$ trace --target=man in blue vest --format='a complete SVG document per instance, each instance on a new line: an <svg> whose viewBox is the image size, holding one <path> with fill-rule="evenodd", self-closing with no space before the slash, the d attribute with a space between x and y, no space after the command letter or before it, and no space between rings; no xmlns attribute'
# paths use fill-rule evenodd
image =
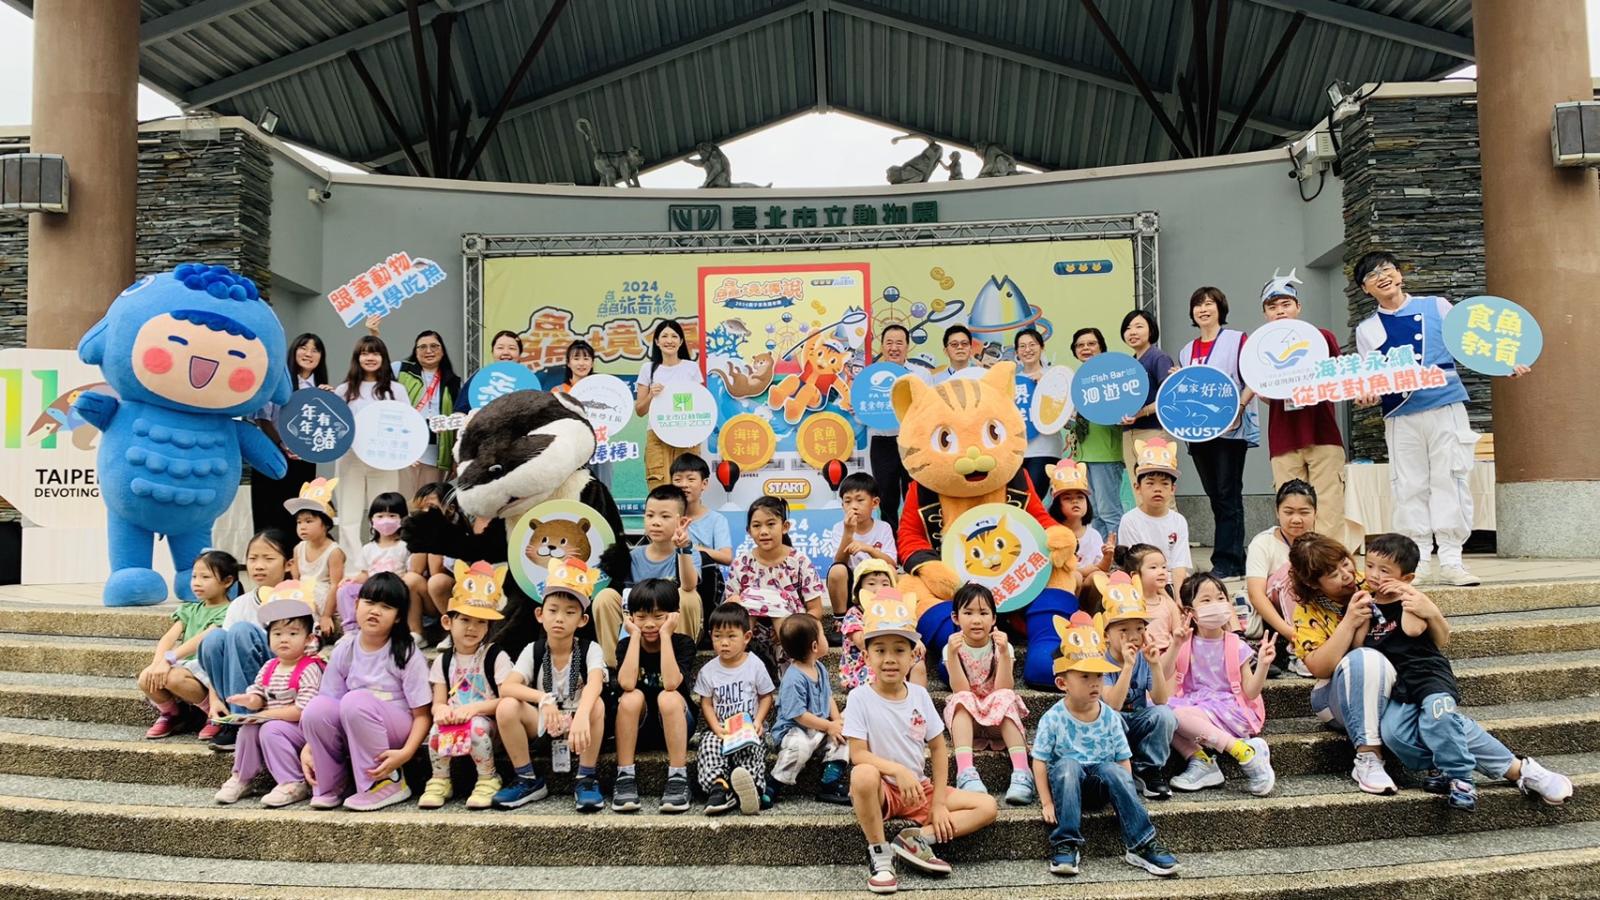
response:
<svg viewBox="0 0 1600 900"><path fill-rule="evenodd" d="M1443 322L1453 304L1438 296L1415 297L1406 293L1398 259L1386 251L1366 253L1357 263L1353 275L1361 289L1377 302L1377 312L1360 323L1355 331L1357 351L1362 354L1410 345L1423 366L1438 366L1447 375L1444 385L1358 401L1360 405L1382 404L1394 502L1393 530L1414 540L1423 552L1416 579L1469 587L1481 583L1463 565L1462 548L1472 529L1473 505L1468 485L1478 435L1471 430L1465 405L1468 396L1443 338ZM1432 578L1428 547L1437 542L1440 567L1436 578ZM1528 371L1519 366L1513 378Z"/></svg>

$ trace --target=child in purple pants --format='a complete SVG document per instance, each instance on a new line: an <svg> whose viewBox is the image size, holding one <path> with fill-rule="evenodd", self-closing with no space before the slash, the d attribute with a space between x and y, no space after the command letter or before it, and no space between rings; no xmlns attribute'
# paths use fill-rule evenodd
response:
<svg viewBox="0 0 1600 900"><path fill-rule="evenodd" d="M295 581L281 581L272 591L269 602L261 607L257 618L268 631L268 644L275 658L267 662L245 692L227 697L226 702L247 710L253 719L238 730L232 774L215 795L217 803L232 804L251 792L252 782L265 766L277 785L262 800L262 805L274 809L303 801L312 795L300 766L300 754L305 742L300 723L304 710L318 693L323 668L321 660L309 652L313 642L314 613L307 600L312 594Z"/></svg>
<svg viewBox="0 0 1600 900"><path fill-rule="evenodd" d="M310 804L313 809L345 808L360 811L381 809L410 799L401 769L420 749L429 730L432 695L427 663L406 627L411 593L400 577L392 573L378 573L367 580L361 588L356 614L357 630L341 639L334 650L318 696L307 707L301 717L306 743L300 757L314 791ZM353 773L356 792L348 790Z"/></svg>

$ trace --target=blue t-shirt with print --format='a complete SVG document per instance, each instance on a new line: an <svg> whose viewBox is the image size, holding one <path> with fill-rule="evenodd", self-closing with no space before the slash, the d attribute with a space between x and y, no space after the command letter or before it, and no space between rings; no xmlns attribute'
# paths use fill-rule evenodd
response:
<svg viewBox="0 0 1600 900"><path fill-rule="evenodd" d="M1117 713L1102 701L1099 714L1093 722L1083 722L1071 714L1064 699L1052 706L1039 720L1031 756L1049 765L1065 756L1085 766L1120 762L1131 759L1131 752L1121 720Z"/></svg>
<svg viewBox="0 0 1600 900"><path fill-rule="evenodd" d="M1120 712L1129 713L1140 711L1149 705L1148 694L1153 684L1153 677L1147 661L1143 655L1139 654L1136 659L1126 699ZM1120 677L1121 662L1111 657L1108 653L1105 659L1118 667L1118 672L1104 674L1106 686L1114 685Z"/></svg>

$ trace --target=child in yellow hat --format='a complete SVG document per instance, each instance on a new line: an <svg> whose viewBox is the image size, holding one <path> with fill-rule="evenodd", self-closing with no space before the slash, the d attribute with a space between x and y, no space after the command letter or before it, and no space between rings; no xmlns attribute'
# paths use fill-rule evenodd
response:
<svg viewBox="0 0 1600 900"><path fill-rule="evenodd" d="M1103 634L1107 661L1117 668L1105 676L1104 701L1121 714L1128 739L1133 748L1132 771L1145 799L1170 800L1171 788L1164 771L1177 725L1176 715L1167 703L1172 692L1170 681L1173 660L1165 659L1146 635L1146 628L1152 617L1147 610L1139 581L1120 571L1109 576L1097 573L1094 582L1102 597L1102 611L1094 619Z"/></svg>
<svg viewBox="0 0 1600 900"><path fill-rule="evenodd" d="M499 700L499 688L513 672L511 660L504 650L487 640L493 623L502 620L506 597L502 587L509 567L479 561L470 565L458 560L454 567L455 584L448 609L440 622L450 634L452 644L433 661L429 679L433 691L432 724L427 740L432 772L419 803L419 809L441 808L452 796L450 769L453 757L469 754L477 770L477 781L467 801L467 809L488 809L501 785L494 763L495 715Z"/></svg>
<svg viewBox="0 0 1600 900"><path fill-rule="evenodd" d="M1130 762L1133 754L1117 712L1102 699L1110 689L1107 679L1119 672L1119 666L1108 660L1104 638L1089 615L1079 611L1068 621L1058 617L1053 621L1062 641L1054 662L1055 685L1066 695L1040 718L1032 751L1033 769L1040 791L1044 822L1052 826L1050 872L1059 875L1078 875L1084 838L1080 826L1083 807L1095 808L1109 799L1122 830L1126 862L1159 876L1171 876L1179 870L1178 858L1157 842L1155 831L1134 784Z"/></svg>

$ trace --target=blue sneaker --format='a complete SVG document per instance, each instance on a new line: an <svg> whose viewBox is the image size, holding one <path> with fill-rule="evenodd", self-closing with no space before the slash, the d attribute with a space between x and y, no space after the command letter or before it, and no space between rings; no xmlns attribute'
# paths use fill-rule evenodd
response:
<svg viewBox="0 0 1600 900"><path fill-rule="evenodd" d="M1072 876L1079 875L1080 849L1076 847L1067 847L1053 853L1050 861L1049 872L1055 875Z"/></svg>
<svg viewBox="0 0 1600 900"><path fill-rule="evenodd" d="M574 787L576 811L586 813L597 812L603 809L605 801L604 795L596 778L592 775L579 778Z"/></svg>
<svg viewBox="0 0 1600 900"><path fill-rule="evenodd" d="M520 807L531 802L543 799L549 795L548 786L544 778L536 774L530 778L521 776L514 777L511 782L493 795L492 802L495 807L509 809Z"/></svg>
<svg viewBox="0 0 1600 900"><path fill-rule="evenodd" d="M1441 773L1437 770L1431 770L1421 778L1421 786L1424 791L1431 794L1444 795L1449 794L1452 778Z"/></svg>
<svg viewBox="0 0 1600 900"><path fill-rule="evenodd" d="M1176 874L1179 868L1179 861L1171 851L1160 845L1153 838L1139 847L1126 851L1124 859L1128 864L1141 868L1157 876L1166 877Z"/></svg>
<svg viewBox="0 0 1600 900"><path fill-rule="evenodd" d="M1452 808L1465 811L1475 811L1477 804L1477 794L1474 783L1469 780L1459 779L1452 779L1449 784L1447 803Z"/></svg>

